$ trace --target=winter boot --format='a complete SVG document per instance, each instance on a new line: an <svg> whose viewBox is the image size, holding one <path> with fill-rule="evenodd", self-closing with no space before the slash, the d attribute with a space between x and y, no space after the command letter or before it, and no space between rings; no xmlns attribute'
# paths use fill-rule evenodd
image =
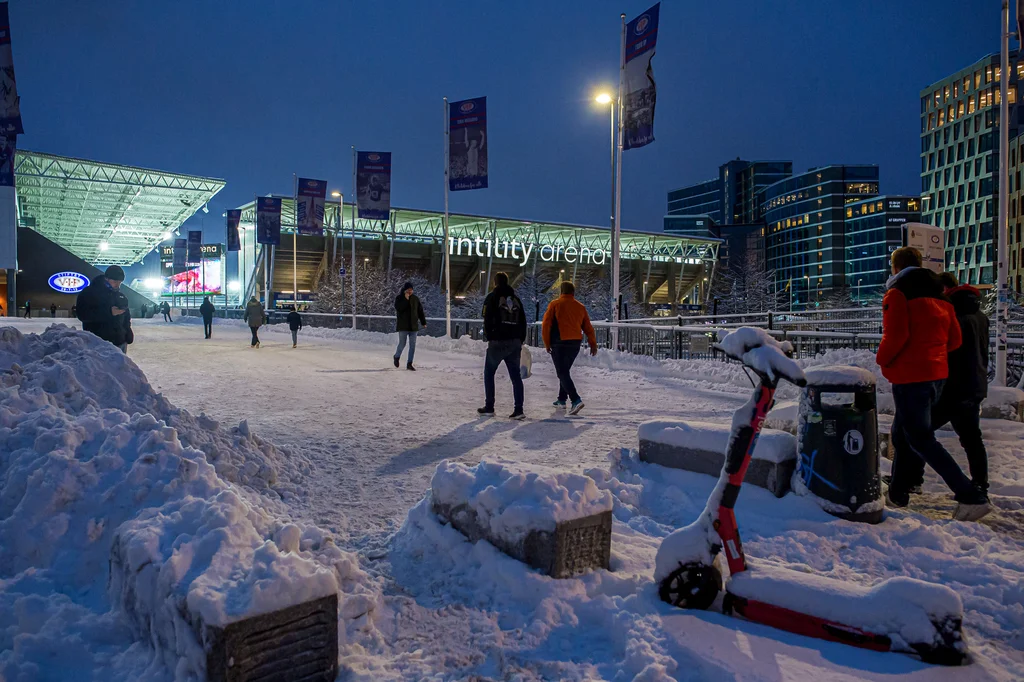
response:
<svg viewBox="0 0 1024 682"><path fill-rule="evenodd" d="M987 500L983 503L979 504L972 504L958 503L953 516L954 519L960 521L976 521L989 514L992 510L992 506Z"/></svg>
<svg viewBox="0 0 1024 682"><path fill-rule="evenodd" d="M579 413L585 405L582 400L577 400L572 403L568 413L570 415L575 415Z"/></svg>
<svg viewBox="0 0 1024 682"><path fill-rule="evenodd" d="M885 501L887 506L895 508L905 508L909 503L909 494L897 494L889 487L886 492Z"/></svg>
<svg viewBox="0 0 1024 682"><path fill-rule="evenodd" d="M395 357L393 359L395 369L400 367L400 361L399 357Z"/></svg>
<svg viewBox="0 0 1024 682"><path fill-rule="evenodd" d="M408 363L407 366L407 370L412 371L416 371L416 370L412 363Z"/></svg>
<svg viewBox="0 0 1024 682"><path fill-rule="evenodd" d="M492 415L496 412L493 407L485 407L477 408L477 413L481 415Z"/></svg>
<svg viewBox="0 0 1024 682"><path fill-rule="evenodd" d="M515 410L509 417L510 420L521 421L525 419L525 413L521 410Z"/></svg>
<svg viewBox="0 0 1024 682"><path fill-rule="evenodd" d="M567 403L566 404L566 400L558 399L552 403L553 406L559 408L565 408Z"/></svg>

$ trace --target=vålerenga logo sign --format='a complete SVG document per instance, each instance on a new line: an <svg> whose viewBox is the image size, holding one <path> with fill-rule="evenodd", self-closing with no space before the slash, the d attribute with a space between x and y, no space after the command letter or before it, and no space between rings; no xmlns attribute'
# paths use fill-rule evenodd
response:
<svg viewBox="0 0 1024 682"><path fill-rule="evenodd" d="M491 240L479 238L465 238L449 237L449 255L465 255L471 256L518 260L521 267L526 266L537 245L521 242L517 240ZM536 255L543 261L548 262L563 261L571 264L575 263L601 265L605 263L607 255L605 249L573 246L557 246L550 244L540 244Z"/></svg>

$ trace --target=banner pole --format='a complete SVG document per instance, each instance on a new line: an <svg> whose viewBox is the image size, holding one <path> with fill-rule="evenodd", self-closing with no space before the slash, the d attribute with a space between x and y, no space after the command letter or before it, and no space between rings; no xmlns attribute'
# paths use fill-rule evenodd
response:
<svg viewBox="0 0 1024 682"><path fill-rule="evenodd" d="M293 172L293 300L296 310L298 309L297 269L297 231L298 227L297 218L297 175Z"/></svg>
<svg viewBox="0 0 1024 682"><path fill-rule="evenodd" d="M353 209L351 239L351 248L352 252L351 256L352 298L352 328L357 329L356 307L357 305L356 270L356 220L358 208L357 167L357 153L353 144L352 148L352 165Z"/></svg>
<svg viewBox="0 0 1024 682"><path fill-rule="evenodd" d="M446 324L445 335L450 338L452 329L451 320L450 254L449 219L449 181L450 161L449 154L450 132L450 122L449 109L447 97L443 97L444 121L444 214L442 256L444 261Z"/></svg>
<svg viewBox="0 0 1024 682"><path fill-rule="evenodd" d="M1008 95L1009 67L1008 53L1009 47L1009 0L1002 0L1001 65L999 122L999 155L998 206L996 338L996 363L994 385L1007 386L1007 330L1009 297L1008 282L1008 240L1009 236L1008 217L1008 167L1009 109Z"/></svg>
<svg viewBox="0 0 1024 682"><path fill-rule="evenodd" d="M615 206L613 222L612 246L612 302L611 314L613 325L611 331L612 349L618 349L619 330L617 324L619 320L620 272L620 245L621 193L623 131L623 101L626 35L626 16L623 12L620 16L621 25L620 42L620 69L618 94L616 105L618 120L616 149L615 196Z"/></svg>

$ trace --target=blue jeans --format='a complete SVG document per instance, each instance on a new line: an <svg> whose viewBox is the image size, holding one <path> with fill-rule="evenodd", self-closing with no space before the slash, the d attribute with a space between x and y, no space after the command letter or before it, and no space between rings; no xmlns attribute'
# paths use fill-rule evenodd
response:
<svg viewBox="0 0 1024 682"><path fill-rule="evenodd" d="M484 371L485 407L493 409L495 401L495 376L498 366L504 361L513 387L514 401L514 411L519 412L523 411L524 395L524 390L520 364L521 364L522 343L519 339L509 340L489 341L487 350Z"/></svg>
<svg viewBox="0 0 1024 682"><path fill-rule="evenodd" d="M395 359L400 359L408 340L409 350L407 361L408 364L413 364L416 345L417 332L413 331L399 331L399 343L395 355Z"/></svg>
<svg viewBox="0 0 1024 682"><path fill-rule="evenodd" d="M933 412L941 396L944 380L893 385L892 389L895 406L893 433L894 457L890 487L890 494L895 500L905 497L912 486L918 483L925 463L935 470L954 494L957 502L975 504L984 500L984 494L974 487L951 455L937 440L934 435Z"/></svg>
<svg viewBox="0 0 1024 682"><path fill-rule="evenodd" d="M558 400L564 401L568 398L574 403L578 402L580 398L570 374L571 368L580 351L582 341L563 341L552 344L551 351L552 359L559 382Z"/></svg>

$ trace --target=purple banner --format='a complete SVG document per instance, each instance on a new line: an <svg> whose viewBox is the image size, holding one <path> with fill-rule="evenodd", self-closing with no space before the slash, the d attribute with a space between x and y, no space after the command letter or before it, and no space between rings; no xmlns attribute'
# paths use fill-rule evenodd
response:
<svg viewBox="0 0 1024 682"><path fill-rule="evenodd" d="M202 259L202 231L189 230L187 238L187 263L192 264L198 264Z"/></svg>
<svg viewBox="0 0 1024 682"><path fill-rule="evenodd" d="M359 219L386 220L390 219L391 167L391 152L358 152L356 186L358 215Z"/></svg>
<svg viewBox="0 0 1024 682"><path fill-rule="evenodd" d="M1 2L0 7L0 135L11 137L15 135L24 133L20 111L20 98L17 93L13 61L13 57L10 32L10 26L7 2Z"/></svg>
<svg viewBox="0 0 1024 682"><path fill-rule="evenodd" d="M256 204L257 242L261 244L280 245L281 215L282 199L273 197L258 197Z"/></svg>
<svg viewBox="0 0 1024 682"><path fill-rule="evenodd" d="M296 223L296 228L299 234L304 235L323 236L323 230L327 181L299 178L297 182L297 195L295 199Z"/></svg>
<svg viewBox="0 0 1024 682"><path fill-rule="evenodd" d="M486 113L486 97L472 99L449 103L449 191L458 191L488 188L488 153L486 141L487 118Z"/></svg>
<svg viewBox="0 0 1024 682"><path fill-rule="evenodd" d="M241 209L229 209L227 212L227 251L239 251L241 248L239 231L241 216Z"/></svg>
<svg viewBox="0 0 1024 682"><path fill-rule="evenodd" d="M624 116L623 121L624 130L623 150L642 147L654 141L654 118L656 99L656 89L651 62L654 56L657 38L660 7L658 3L629 23L626 28L626 43L623 58L625 66Z"/></svg>

